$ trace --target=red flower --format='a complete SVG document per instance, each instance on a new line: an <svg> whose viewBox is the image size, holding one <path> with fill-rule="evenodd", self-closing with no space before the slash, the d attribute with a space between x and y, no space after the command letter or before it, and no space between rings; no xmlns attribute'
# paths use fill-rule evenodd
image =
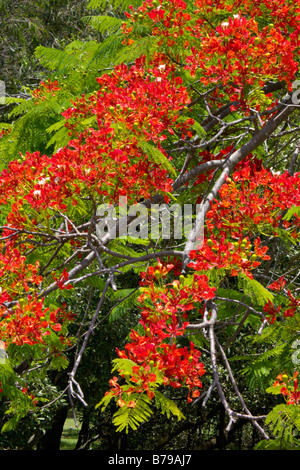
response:
<svg viewBox="0 0 300 470"><path fill-rule="evenodd" d="M267 287L272 290L278 291L283 290L284 287L286 283L286 281L283 276L276 281L275 281L269 285Z"/></svg>
<svg viewBox="0 0 300 470"><path fill-rule="evenodd" d="M71 289L74 287L70 284L65 285L66 281L68 281L69 277L69 275L66 269L66 267L60 276L59 279L56 278L55 273L53 273L53 277L57 284L60 289Z"/></svg>
<svg viewBox="0 0 300 470"><path fill-rule="evenodd" d="M286 397L286 401L287 405L296 405L300 404L300 390L298 387L298 381L297 377L298 375L298 371L296 371L293 377L289 378L286 374L278 374L276 382L272 385L275 386L281 386L280 392L282 395ZM292 385L290 385L290 382L292 382Z"/></svg>

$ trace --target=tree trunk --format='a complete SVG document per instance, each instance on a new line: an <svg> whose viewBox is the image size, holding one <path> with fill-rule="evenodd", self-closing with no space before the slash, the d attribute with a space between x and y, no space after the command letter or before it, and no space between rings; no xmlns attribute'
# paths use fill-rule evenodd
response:
<svg viewBox="0 0 300 470"><path fill-rule="evenodd" d="M89 435L89 426L90 422L89 417L89 413L85 413L85 411L84 409L82 425L79 433L78 440L76 445L75 450L81 449L81 447L85 445L88 441Z"/></svg>
<svg viewBox="0 0 300 470"><path fill-rule="evenodd" d="M63 407L57 411L55 415L52 423L52 427L47 431L38 444L38 450L60 450L60 442L64 424L67 417L69 407Z"/></svg>

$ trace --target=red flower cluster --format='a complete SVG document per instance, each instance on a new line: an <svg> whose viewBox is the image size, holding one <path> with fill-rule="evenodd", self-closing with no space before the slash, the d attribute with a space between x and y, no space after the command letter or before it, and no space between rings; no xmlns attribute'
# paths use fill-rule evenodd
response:
<svg viewBox="0 0 300 470"><path fill-rule="evenodd" d="M192 55L186 58L191 75L195 77L198 69L201 75L200 79L206 86L210 83L217 83L226 87L230 81L234 83L229 88L231 94L235 87L242 87L255 84L263 85L267 77L273 77L280 81L285 80L291 89L292 82L298 69L298 64L294 57L295 46L281 31L273 26L267 26L260 30L258 22L253 18L240 17L240 15L234 15L212 30L207 32L200 29L195 31L194 36L201 41L201 48L192 46ZM219 61L214 61L217 56ZM296 46L299 46L299 38Z"/></svg>
<svg viewBox="0 0 300 470"><path fill-rule="evenodd" d="M11 130L12 129L4 129L0 130L0 139L5 136L9 134L10 134Z"/></svg>
<svg viewBox="0 0 300 470"><path fill-rule="evenodd" d="M282 275L278 280L273 282L269 285L267 287L277 293L281 294L281 300L284 301L284 305L280 305L276 307L273 302L269 301L264 307L265 316L270 324L273 324L281 315L285 318L294 316L300 303L300 299L296 298L289 290L285 291L284 288L286 284L286 281Z"/></svg>
<svg viewBox="0 0 300 470"><path fill-rule="evenodd" d="M173 0L169 2L162 0L146 0L135 11L132 6L127 14L128 22L123 25L123 31L126 36L125 43L130 44L138 37L139 31L135 27L136 23L142 22L143 26L147 26L153 35L159 38L158 45L166 47L175 59L186 64L185 68L205 85L218 84L219 88L215 94L227 93L231 101L238 100L243 109L249 113L249 105L260 110L260 106L273 105L271 98L268 103L264 99L255 98L253 93L249 93L249 87L262 87L267 80L286 81L290 90L298 69L298 63L296 57L300 47L300 33L298 25L300 16L300 11L298 3L288 5L282 0L259 0L255 3L246 1L236 0L227 4L223 0L215 2L208 0L196 1L194 12L183 0ZM178 45L187 52L185 59L176 55ZM222 17L224 21L220 22L215 19ZM263 15L265 23L260 22Z"/></svg>
<svg viewBox="0 0 300 470"><path fill-rule="evenodd" d="M289 378L287 374L278 374L276 382L272 385L275 387L281 387L280 392L285 398L287 405L296 405L300 404L300 390L297 377L298 375L298 371L296 371L293 377Z"/></svg>
<svg viewBox="0 0 300 470"><path fill-rule="evenodd" d="M162 38L157 45L162 45L165 39L168 46L171 47L176 43L178 43L179 38L183 36L185 31L191 31L191 27L189 27L189 21L191 20L191 16L187 10L187 3L181 0L172 0L168 2L161 0L146 0L134 12L133 6L129 7L132 13L126 13L127 18L131 19L133 23L142 21L144 25L148 25L153 28L151 33L155 36L162 37ZM129 36L132 30L132 29L125 24L123 26L123 32ZM133 39L127 38L127 44L133 43Z"/></svg>
<svg viewBox="0 0 300 470"><path fill-rule="evenodd" d="M250 234L261 230L263 234L268 232L276 235L276 230L282 222L293 237L297 237L297 227L299 223L299 218L295 216L292 222L283 221L282 217L286 209L300 205L300 173L295 173L292 177L286 172L282 174L273 174L271 170L264 169L260 161L252 160L250 155L249 159L238 165L232 177L228 179L219 192L220 200L213 202L207 216L207 226L209 230L218 230L220 235L227 235L229 226L232 238L239 238L246 232Z"/></svg>
<svg viewBox="0 0 300 470"><path fill-rule="evenodd" d="M284 276L283 276L278 279L278 280L273 282L269 285L267 287L272 290L277 291L281 291L284 287L286 284L286 279L285 281Z"/></svg>
<svg viewBox="0 0 300 470"><path fill-rule="evenodd" d="M48 98L46 97L55 96L57 91L61 89L57 81L51 82L49 78L46 82L42 81L40 83L40 87L34 90L32 94L35 104L39 104L42 101L44 101Z"/></svg>
<svg viewBox="0 0 300 470"><path fill-rule="evenodd" d="M163 279L175 266L171 264L166 265L158 261L157 266L148 268L147 272L142 273L142 280L143 292L139 299L142 308L140 324L144 330L144 335L134 330L130 335L130 341L125 347L124 351L118 351L119 357L131 360L134 364L131 376L125 378L130 380L130 387L123 388L117 382L116 376L110 383L111 387L110 394L119 397L119 406L125 405L122 395L126 388L126 394L141 393L146 390L149 398L154 398L154 388L159 385L170 386L177 388L188 387L188 402L201 394L199 390L202 386L200 378L205 372L203 364L199 360L201 355L191 342L189 346L178 347L175 340L184 334L187 324L187 311L194 309L197 304L214 297L216 289L210 287L206 276L194 276L193 282L189 285L184 285L182 280L175 280L170 284L164 285ZM124 371L119 370L120 376L125 377Z"/></svg>
<svg viewBox="0 0 300 470"><path fill-rule="evenodd" d="M243 9L248 15L252 17L256 16L261 17L266 15L270 15L270 19L280 27L285 33L290 35L290 40L295 41L299 36L299 30L300 8L299 2L287 2L284 0L255 0L255 3L251 0L235 0L233 3L234 7L238 9Z"/></svg>
<svg viewBox="0 0 300 470"><path fill-rule="evenodd" d="M75 136L65 148L59 150L50 157L35 152L26 154L22 161L11 162L8 169L3 171L0 178L0 204L14 203L14 210L9 217L9 221L17 227L29 223L24 206L26 202L35 210L48 212L49 208L64 210L71 204L76 205L79 196L99 198L105 197L108 204L118 199L120 195L127 195L129 199L135 202L141 198L147 198L156 191L170 192L172 180L168 177L168 173L162 166L146 155L139 145L141 141L152 141L168 159L167 155L161 147L161 143L166 137L165 132L173 133L177 126L181 133L187 129L188 124L176 122L179 116L179 111L190 101L186 89L182 84L182 79L174 76L172 68L162 62L158 55L153 61L146 73L143 58L137 60L135 65L129 69L124 65L119 65L111 75L103 75L98 81L101 89L87 100L84 96L71 108L63 113L66 119L66 125ZM95 128L90 127L81 133L77 132L76 124L79 117L94 117Z"/></svg>
<svg viewBox="0 0 300 470"><path fill-rule="evenodd" d="M39 300L38 301L37 296L33 297L29 295L21 301L21 299L13 310L3 307L0 308L0 316L1 320L0 325L0 335L8 344L13 343L20 345L27 344L31 345L39 343L44 343L44 336L49 335L51 330L56 331L61 331L61 324L56 322L59 309L52 311L48 308L44 308L43 299Z"/></svg>
<svg viewBox="0 0 300 470"><path fill-rule="evenodd" d="M47 308L34 292L44 279L38 273L39 264L30 264L25 256L34 246L34 238L58 241L55 236L58 211L83 216L79 205L117 202L125 194L133 204L161 192L167 202L173 181L169 176L170 158L162 146L169 135L178 134L178 139L191 135L192 119L182 119L181 113L191 102L188 92L177 72L177 65L182 63L186 72L202 86L217 85L213 100L226 96L232 101L237 101L247 113L250 105L260 109L260 97L255 94L267 80L285 81L290 89L298 68L295 58L300 48L299 5L285 5L284 0L257 0L253 9L250 1L232 0L228 6L224 0L197 0L195 11L182 0L145 0L137 9L131 8L127 15L130 25L124 24L123 29L127 44L133 41L136 23L141 21L150 27L164 53L155 54L147 66L145 57L138 58L132 67L122 64L97 79L98 92L78 98L63 114L70 139L69 144L49 156L33 151L10 163L0 176L0 205L10 206L0 248L0 336L9 344L26 345L46 344L50 334L61 331L62 323L73 317L63 309ZM119 355L119 374L126 385L120 385L117 376L110 381L111 389L108 394L117 398L119 406L135 407L135 395L145 392L151 400L160 385L188 389L188 402L199 396L205 369L200 359L201 353L184 336L189 321L187 312L202 312L205 301L214 298L216 290L201 272L215 269L229 273L232 277L244 272L250 277L260 261L270 259L258 236L250 243L254 233L268 233L276 236L283 225L290 237L298 238L299 217L295 216L289 222L281 218L285 210L300 205L299 174L273 174L250 156L248 160L241 163L220 190L218 200L214 200L207 214L206 235L202 246L190 253L192 267L197 271L186 279L179 276L179 267L170 261L164 264L160 261L142 274L140 302L141 316L138 329L131 332L129 341ZM42 82L32 96L36 104L51 98L60 90L58 82ZM298 383L295 374L292 391L287 385L281 389L289 403L299 403ZM288 291L283 317L293 316L300 302ZM59 289L71 289L68 272L65 268L61 274L51 273ZM271 324L280 315L281 307L268 302L263 310ZM73 239L66 237L67 251L79 247L82 233L76 232ZM199 154L203 161L223 157L232 149L224 148L217 157L206 151ZM268 287L280 293L284 287L284 280L280 279ZM263 23L259 18L265 11L277 24ZM194 188L206 178L211 178L211 173L199 177ZM145 142L154 150L148 154L142 149ZM176 280L165 283L170 273ZM182 57L177 56L177 44L181 49ZM71 223L65 230L76 231Z"/></svg>
<svg viewBox="0 0 300 470"><path fill-rule="evenodd" d="M35 406L36 406L38 402L38 400L32 393L28 393L28 387L23 387L22 389L22 393L27 397L29 398L27 399L30 399L34 407Z"/></svg>
<svg viewBox="0 0 300 470"><path fill-rule="evenodd" d="M38 274L39 262L37 262L33 265L26 262L26 256L21 252L25 250L24 245L20 245L17 249L15 237L9 237L12 231L6 229L2 231L10 238L6 243L5 250L2 248L0 252L0 274L1 278L0 297L0 336L2 340L6 340L7 344L14 343L18 345L44 343L45 336L50 335L50 331L60 332L62 322L69 321L68 316L64 311L64 307L55 311L45 308L43 304L44 299L38 299L36 294L30 294L43 282L43 277ZM69 284L65 287L64 283L68 277L67 273L63 272L57 281L60 289L71 288ZM62 337L61 342L66 341Z"/></svg>
<svg viewBox="0 0 300 470"><path fill-rule="evenodd" d="M173 133L176 128L181 132L186 132L190 124L177 121L180 111L189 101L187 90L183 87L181 78L176 77L174 67L165 63L162 56L156 55L146 70L144 57L140 58L130 69L124 65L117 66L114 71L99 78L99 91L88 98L83 96L69 109L63 113L66 120L66 125L73 136L68 145L50 156L42 155L38 152L27 153L18 160L10 162L7 169L3 170L0 176L0 204L12 206L6 220L6 228L2 230L3 246L0 256L0 271L2 282L0 295L1 315L5 320L0 324L3 334L19 344L26 342L33 344L37 341L42 342L48 323L43 318L44 313L41 302L32 297L27 298L27 304L18 303L17 299L40 285L43 279L38 273L39 263L32 265L27 262L25 253L35 246L30 244L37 234L42 242L47 233L40 230L46 225L50 229L55 211L73 210L81 197L109 203L116 201L120 195L127 195L128 199L135 202L141 198L148 198L155 192L162 192L167 200L167 193L172 190L172 179L168 178L168 172L143 151L139 144L143 141L150 141L168 158L160 143L166 139L166 133ZM43 99L59 90L57 82L42 82L40 88L33 93L34 100ZM60 289L71 289L71 285L66 283L69 274L65 271L58 277L53 273L54 279ZM76 122L89 116L95 124L79 131ZM12 301L17 303L11 310L7 310L8 303ZM79 240L71 240L69 244L78 246ZM22 231L26 231L26 236L21 235Z"/></svg>
<svg viewBox="0 0 300 470"><path fill-rule="evenodd" d="M65 267L58 280L56 277L54 272L53 275L53 277L58 286L61 290L66 289L68 290L73 288L74 287L70 284L65 284L68 280L69 279L69 275Z"/></svg>
<svg viewBox="0 0 300 470"><path fill-rule="evenodd" d="M22 248L18 248L14 246L14 242L13 242L7 244L4 251L4 245L1 246L0 257L0 274L1 278L0 299L0 305L4 303L12 300L22 291L28 292L32 285L37 286L41 283L42 277L38 274L39 262L37 261L34 265L26 263L26 256L22 252ZM6 230L5 232L10 234L12 233Z"/></svg>
<svg viewBox="0 0 300 470"><path fill-rule="evenodd" d="M201 246L196 250L191 252L190 256L193 261L189 266L199 271L215 268L227 270L233 276L243 272L251 277L251 271L260 265L261 260L271 259L266 253L269 248L262 246L259 236L255 239L252 246L249 240L249 236L260 231L264 233L268 232L275 235L282 223L292 238L298 238L299 217L295 215L292 221L288 222L282 219L285 209L300 205L300 182L299 173L290 176L287 172L283 174L275 174L263 168L260 162L250 156L248 160L237 166L236 170L219 191L219 199L211 202L211 207L207 214L206 231L206 236ZM208 156L204 151L203 159L207 160ZM197 180L197 184L202 182Z"/></svg>
<svg viewBox="0 0 300 470"><path fill-rule="evenodd" d="M280 317L281 313L284 318L290 317L294 316L300 303L300 299L294 297L288 289L287 294L287 299L284 306L280 305L277 308L270 300L264 307L265 315L269 323L272 324Z"/></svg>
<svg viewBox="0 0 300 470"><path fill-rule="evenodd" d="M260 247L261 242L259 236L254 242L253 252L251 251L252 247L250 242L246 237L245 239L232 242L223 236L221 239L213 238L204 240L202 246L198 249L190 252L190 257L192 261L188 266L193 268L198 271L209 270L214 268L226 270L231 276L236 276L240 271L252 278L252 274L251 271L261 264L257 259L260 258L266 260L271 259L266 253L269 247Z"/></svg>

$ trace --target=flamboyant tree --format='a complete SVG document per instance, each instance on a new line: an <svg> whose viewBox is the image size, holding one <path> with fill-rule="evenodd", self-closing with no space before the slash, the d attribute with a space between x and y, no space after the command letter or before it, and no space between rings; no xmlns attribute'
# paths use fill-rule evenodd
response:
<svg viewBox="0 0 300 470"><path fill-rule="evenodd" d="M154 407L181 420L183 413L171 398L173 388L186 390L187 401L205 405L216 390L225 409L228 432L239 419L250 421L266 444L299 447L293 433L300 430L300 398L295 351L300 322L296 267L298 258L300 185L297 160L299 149L297 76L300 47L300 3L276 0L169 1L149 0L128 6L125 20L103 15L94 21L117 29L103 43L116 36L119 54L114 64L97 71L97 79L77 97L71 97L63 77L43 81L20 111L52 113L50 132L57 132L45 151L30 148L15 155L0 175L0 203L3 209L1 235L0 339L5 342L7 358L0 370L1 394L11 401L10 413L15 413L4 429L8 429L33 407L44 406L30 392L31 374L38 369L67 369L68 383L65 391L73 407L76 400L86 407L85 394L76 376L92 333L102 326L100 319L107 301L122 305L118 291L118 276L131 271L140 277L136 287L126 293L140 313L124 345L117 344L111 379L98 407L103 411L113 400L117 407L113 419L118 431L136 427L151 417ZM233 375L232 360L245 363L243 372L259 376L267 391L287 398L267 415L254 416L240 389L243 374ZM76 319L67 303L89 280L94 280L100 294L98 304L82 334L82 318ZM264 353L236 358L230 356L230 346L247 324L253 329L253 344L264 345ZM9 132L2 131L3 148L11 152L22 138L18 119ZM232 405L222 382L221 364L236 396ZM12 367L22 359L31 363L21 379ZM90 47L77 46L83 54L100 54L94 42ZM76 347L76 354L69 363L68 351ZM69 334L77 323L81 335ZM264 420L271 426L271 434L264 428ZM164 233L166 220L173 223ZM189 220L184 210L193 209Z"/></svg>

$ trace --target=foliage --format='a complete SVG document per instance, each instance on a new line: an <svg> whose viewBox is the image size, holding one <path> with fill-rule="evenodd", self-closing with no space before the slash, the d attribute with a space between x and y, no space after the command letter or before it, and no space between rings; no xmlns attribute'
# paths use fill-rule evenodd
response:
<svg viewBox="0 0 300 470"><path fill-rule="evenodd" d="M1 34L0 57L0 80L4 82L7 96L5 103L0 109L0 122L10 123L14 121L14 116L10 114L16 103L26 102L30 98L32 89L37 87L40 80L48 76L49 71L44 68L34 55L35 49L41 45L49 48L64 49L65 45L73 40L86 41L99 38L99 34L82 19L88 12L85 0L68 1L54 0L56 1L40 0L33 3L26 0L10 1L2 0L0 4L0 20ZM27 124L32 128L31 121Z"/></svg>
<svg viewBox="0 0 300 470"><path fill-rule="evenodd" d="M275 438L269 441L262 440L256 447L257 449L276 450L295 450L299 449L299 442L296 437L300 430L299 409L299 403L300 391L298 388L297 371L291 379L285 374L280 374L277 378L278 380L267 391L274 394L282 394L286 399L286 404L277 405L268 415L266 419L266 422L270 427Z"/></svg>

